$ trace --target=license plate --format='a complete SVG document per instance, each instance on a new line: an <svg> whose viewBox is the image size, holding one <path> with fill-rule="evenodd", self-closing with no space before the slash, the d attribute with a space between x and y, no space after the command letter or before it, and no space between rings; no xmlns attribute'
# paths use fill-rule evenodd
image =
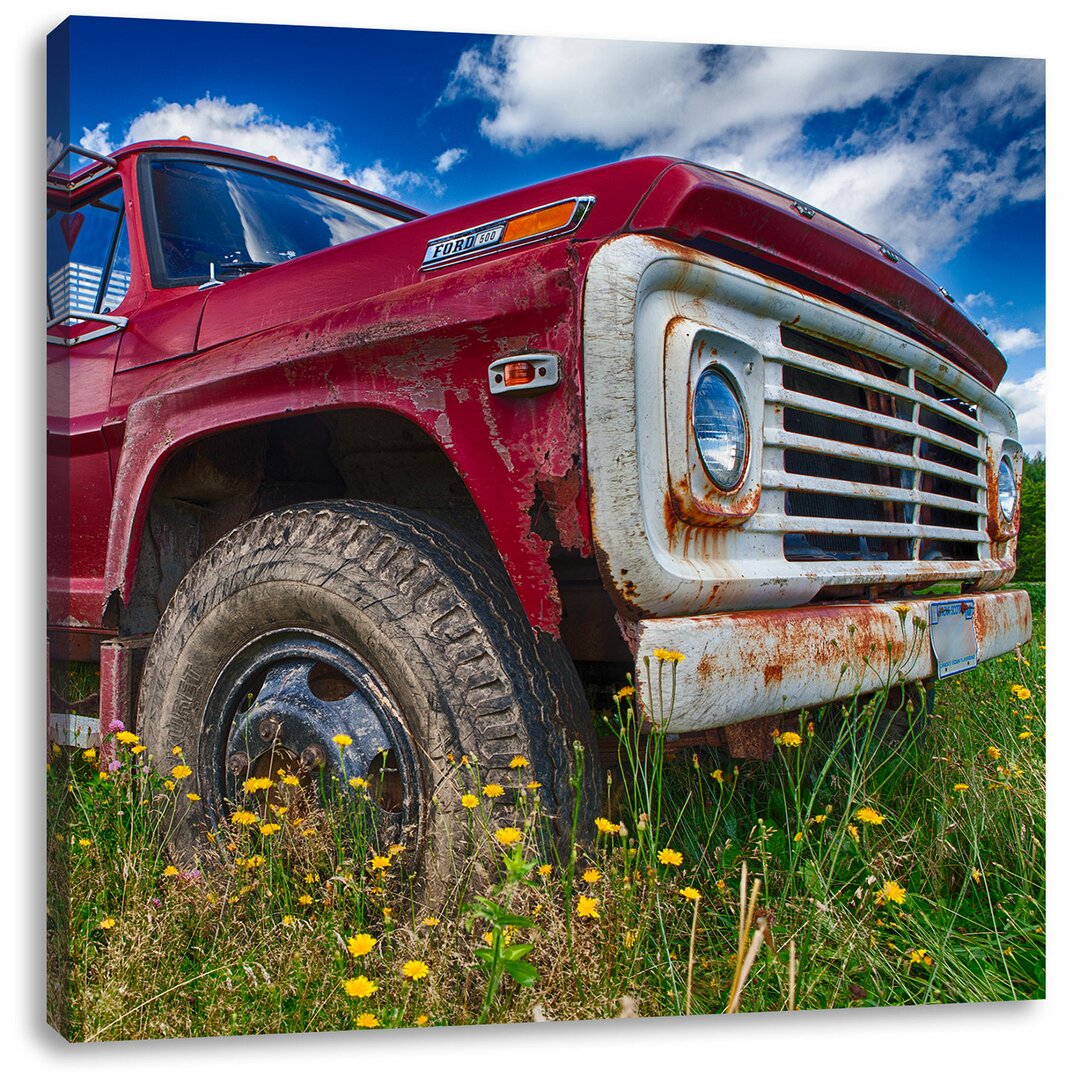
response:
<svg viewBox="0 0 1080 1080"><path fill-rule="evenodd" d="M957 674L975 667L978 661L974 621L974 603L969 599L931 602L929 614L929 632L932 651L937 663L937 677L943 678Z"/></svg>

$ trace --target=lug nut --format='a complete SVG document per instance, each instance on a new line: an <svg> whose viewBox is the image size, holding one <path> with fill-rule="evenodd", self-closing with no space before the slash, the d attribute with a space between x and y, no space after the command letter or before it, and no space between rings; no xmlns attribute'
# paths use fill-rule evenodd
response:
<svg viewBox="0 0 1080 1080"><path fill-rule="evenodd" d="M282 729L282 724L273 718L267 717L260 722L259 730L259 734L262 739L267 742L271 742L278 738Z"/></svg>
<svg viewBox="0 0 1080 1080"><path fill-rule="evenodd" d="M326 760L324 752L320 746L313 744L305 748L300 755L300 765L303 770L309 771L315 768L320 768L324 765Z"/></svg>
<svg viewBox="0 0 1080 1080"><path fill-rule="evenodd" d="M248 771L250 762L246 754L238 752L230 755L226 766L233 775L239 775Z"/></svg>

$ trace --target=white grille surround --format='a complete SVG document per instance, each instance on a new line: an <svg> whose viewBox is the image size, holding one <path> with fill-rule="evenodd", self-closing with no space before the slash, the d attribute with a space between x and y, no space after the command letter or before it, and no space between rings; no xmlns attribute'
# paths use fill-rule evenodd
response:
<svg viewBox="0 0 1080 1080"><path fill-rule="evenodd" d="M937 353L867 318L710 255L645 236L629 235L611 240L595 254L587 274L584 313L584 379L588 472L597 558L610 586L629 615L658 617L793 606L859 586L925 585L940 580L964 580L979 590L998 588L1013 574L1015 543L996 519L991 471L1005 452L1021 467L1014 414L1000 398ZM698 375L709 365L721 366L740 388L751 436L749 462L741 489L727 497L710 490L694 446L687 406Z"/></svg>

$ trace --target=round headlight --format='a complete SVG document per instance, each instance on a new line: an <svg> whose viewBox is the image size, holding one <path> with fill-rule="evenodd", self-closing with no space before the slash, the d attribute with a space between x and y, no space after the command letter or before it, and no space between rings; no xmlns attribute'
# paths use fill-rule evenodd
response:
<svg viewBox="0 0 1080 1080"><path fill-rule="evenodd" d="M734 491L741 481L747 456L747 426L745 416L735 389L728 376L718 368L710 367L702 372L694 392L692 412L693 428L700 456L711 480L721 490L727 492Z"/></svg>
<svg viewBox="0 0 1080 1080"><path fill-rule="evenodd" d="M1003 456L1000 462L998 472L998 504L1002 514L1006 521L1012 521L1016 509L1018 492L1014 470L1011 461L1008 457Z"/></svg>

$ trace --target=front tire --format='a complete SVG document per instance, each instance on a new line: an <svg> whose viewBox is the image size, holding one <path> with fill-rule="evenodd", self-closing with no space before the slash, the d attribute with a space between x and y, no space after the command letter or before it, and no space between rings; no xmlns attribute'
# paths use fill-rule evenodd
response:
<svg viewBox="0 0 1080 1080"><path fill-rule="evenodd" d="M580 681L563 646L531 628L501 564L485 552L396 507L339 501L303 504L245 522L210 549L192 568L171 599L149 650L139 697L138 722L142 738L160 768L178 746L183 760L194 768L202 801L179 800L170 843L177 858L193 863L206 848L206 835L238 802L245 779L295 774L348 798L350 777L377 778L381 838L407 846L422 890L433 896L444 888L467 844L467 813L460 800L464 785L498 783L507 791L495 812L512 813L515 790L533 779L557 844L569 834L574 798L571 782L574 740L586 747L581 814L589 822L600 800L595 738ZM509 768L519 754L530 762L527 769ZM454 766L467 754L473 773Z"/></svg>

